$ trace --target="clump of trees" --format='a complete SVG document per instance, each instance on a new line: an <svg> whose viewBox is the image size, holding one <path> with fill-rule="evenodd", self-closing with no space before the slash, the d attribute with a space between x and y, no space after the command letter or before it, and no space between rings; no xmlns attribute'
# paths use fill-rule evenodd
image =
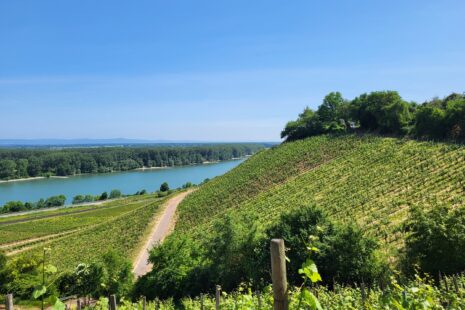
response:
<svg viewBox="0 0 465 310"><path fill-rule="evenodd" d="M281 134L287 141L291 141L321 134L359 131L402 136L408 135L414 137L426 139L450 139L458 141L465 141L465 94L452 94L443 99L436 98L420 105L414 102L406 102L396 91L379 91L363 94L352 100L344 99L340 92L333 92L327 95L316 111L306 107L296 120L288 122Z"/></svg>
<svg viewBox="0 0 465 310"><path fill-rule="evenodd" d="M4 206L0 208L0 213L18 212L46 208L57 207L65 205L66 197L63 195L55 195L57 196L52 196L46 199L47 200L41 199L38 201L33 203L29 202L24 203L20 201L11 201L7 202Z"/></svg>
<svg viewBox="0 0 465 310"><path fill-rule="evenodd" d="M262 144L245 143L241 144L197 145L136 147L112 147L90 148L50 149L37 148L35 149L13 148L0 149L0 179L6 180L20 178L55 175L63 176L86 173L99 173L117 171L125 171L145 167L162 167L200 164L206 161L212 162L237 158L253 154L266 146Z"/></svg>

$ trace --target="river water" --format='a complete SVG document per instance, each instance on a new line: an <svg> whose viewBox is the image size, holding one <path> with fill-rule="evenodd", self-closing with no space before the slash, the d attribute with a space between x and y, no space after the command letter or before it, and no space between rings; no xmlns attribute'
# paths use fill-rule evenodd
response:
<svg viewBox="0 0 465 310"><path fill-rule="evenodd" d="M105 191L109 192L113 189L119 189L124 194L132 194L143 189L152 192L159 189L161 183L168 182L170 188L176 188L181 186L187 182L190 182L198 184L207 178L212 178L225 173L240 164L245 159L234 160L208 164L159 169L133 170L134 171L82 175L65 178L52 178L0 183L0 206L4 205L6 202L14 200L35 202L41 198L45 199L51 196L63 194L67 197L66 204L70 204L74 196L80 194L90 194L95 195L100 194Z"/></svg>

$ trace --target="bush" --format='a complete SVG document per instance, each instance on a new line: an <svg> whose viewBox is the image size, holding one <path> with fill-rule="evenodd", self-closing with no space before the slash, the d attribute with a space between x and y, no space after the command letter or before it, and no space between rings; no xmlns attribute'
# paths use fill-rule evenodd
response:
<svg viewBox="0 0 465 310"><path fill-rule="evenodd" d="M85 201L85 197L82 195L77 195L73 197L72 204L79 204L84 202Z"/></svg>
<svg viewBox="0 0 465 310"><path fill-rule="evenodd" d="M406 226L409 233L406 238L404 266L405 269L412 272L415 265L419 266L421 270L437 277L439 271L446 274L461 272L465 269L465 207L453 209L446 206L436 206L430 211L425 211L418 207L412 208Z"/></svg>
<svg viewBox="0 0 465 310"><path fill-rule="evenodd" d="M161 192L167 192L169 190L169 186L167 182L165 182L161 184L160 189Z"/></svg>
<svg viewBox="0 0 465 310"><path fill-rule="evenodd" d="M103 192L99 197L98 200L100 200L100 201L108 199L108 194L107 192Z"/></svg>
<svg viewBox="0 0 465 310"><path fill-rule="evenodd" d="M111 199L120 198L122 195L121 191L116 189L113 189L110 193L110 194L109 198Z"/></svg>
<svg viewBox="0 0 465 310"><path fill-rule="evenodd" d="M9 201L0 209L0 213L17 212L27 210L27 209L24 204L20 201Z"/></svg>
<svg viewBox="0 0 465 310"><path fill-rule="evenodd" d="M290 260L287 266L289 282L296 285L300 284L301 280L298 270L307 257L306 246L310 242L321 251L314 258L324 279L331 285L334 279L341 283L351 284L357 282L371 283L378 279L382 276L382 263L377 254L378 244L374 239L364 236L361 230L354 225L342 226L337 226L330 222L321 210L314 206L307 207L303 206L296 211L283 215L275 225L266 231L260 250L261 263L256 266L269 266L269 240L273 238L283 238L288 249L286 255ZM270 274L270 269L265 272Z"/></svg>
<svg viewBox="0 0 465 310"><path fill-rule="evenodd" d="M65 204L66 198L64 195L57 195L59 196L54 196L50 197L46 200L45 201L45 207L53 207L62 206Z"/></svg>

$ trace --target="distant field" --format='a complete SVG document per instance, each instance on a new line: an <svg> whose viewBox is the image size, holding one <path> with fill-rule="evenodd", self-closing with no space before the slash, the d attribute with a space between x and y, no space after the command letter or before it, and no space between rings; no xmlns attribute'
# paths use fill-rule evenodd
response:
<svg viewBox="0 0 465 310"><path fill-rule="evenodd" d="M41 252L44 246L51 247L51 258L53 263L63 270L74 268L78 262L87 262L99 259L106 251L113 250L121 253L128 257L132 257L137 249L141 239L145 235L148 225L153 218L162 203L166 198L158 198L153 195L142 195L118 200L99 205L94 205L70 208L5 218L0 219L0 249L10 256L37 254Z"/></svg>

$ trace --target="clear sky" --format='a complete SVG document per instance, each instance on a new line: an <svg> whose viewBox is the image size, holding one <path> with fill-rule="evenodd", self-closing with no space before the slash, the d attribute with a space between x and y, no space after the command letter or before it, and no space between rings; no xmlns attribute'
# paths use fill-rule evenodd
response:
<svg viewBox="0 0 465 310"><path fill-rule="evenodd" d="M465 1L431 0L403 1L313 1L243 0L177 1L29 0L0 0L0 138L131 138L214 141L276 141L285 122L294 118L306 106L317 107L327 92L340 91L348 100L364 92L376 90L398 90L405 99L421 102L436 96L442 97L452 92L465 92Z"/></svg>

